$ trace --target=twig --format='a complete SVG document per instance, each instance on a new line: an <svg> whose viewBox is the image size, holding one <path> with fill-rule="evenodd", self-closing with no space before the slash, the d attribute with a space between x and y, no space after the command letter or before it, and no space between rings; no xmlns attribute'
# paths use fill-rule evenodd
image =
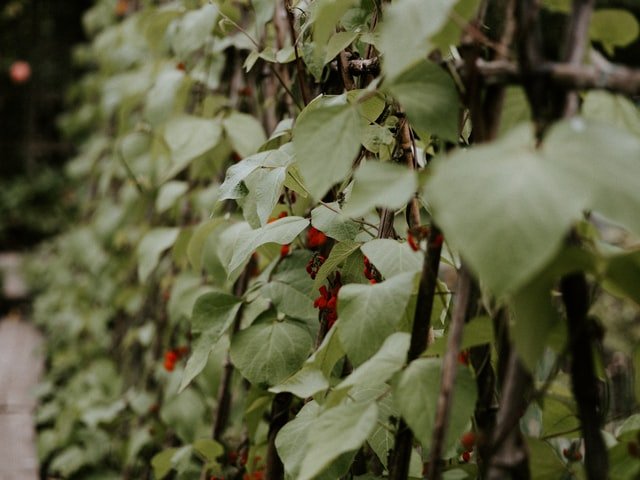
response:
<svg viewBox="0 0 640 480"><path fill-rule="evenodd" d="M500 405L497 415L496 425L492 441L492 453L489 458L486 479L491 480L498 480L506 478L515 478L526 480L530 477L527 454L522 435L518 428L518 423L526 404L525 397L531 383L531 377L519 360L515 349L510 348Z"/></svg>
<svg viewBox="0 0 640 480"><path fill-rule="evenodd" d="M427 250L424 259L420 282L416 308L414 314L411 337L410 346L407 356L407 362L411 362L420 356L427 346L430 323L437 283L437 278L440 262L442 243L441 231L433 224L428 237ZM390 455L389 466L389 480L405 480L408 476L408 472L413 440L413 434L403 419L400 419L396 433L394 448Z"/></svg>
<svg viewBox="0 0 640 480"><path fill-rule="evenodd" d="M462 340L463 327L467 316L469 303L472 299L472 278L468 271L463 267L460 272L458 280L458 293L449 330L446 352L444 356L440 392L437 403L435 421L431 444L428 475L428 479L437 480L441 477L441 464L440 460L444 447L445 436L449 420L453 400L455 379L457 375L457 357Z"/></svg>
<svg viewBox="0 0 640 480"><path fill-rule="evenodd" d="M585 469L589 480L603 479L608 478L608 456L607 449L600 431L602 415L599 406L599 401L592 346L592 337L587 316L589 305L589 294L585 276L582 272L565 276L561 281L561 291L567 314L568 330L570 332L569 345L572 357L571 366L572 389L576 400L585 446Z"/></svg>

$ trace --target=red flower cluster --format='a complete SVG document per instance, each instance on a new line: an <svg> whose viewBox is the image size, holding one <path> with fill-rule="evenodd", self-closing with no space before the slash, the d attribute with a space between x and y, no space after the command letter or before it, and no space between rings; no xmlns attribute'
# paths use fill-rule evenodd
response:
<svg viewBox="0 0 640 480"><path fill-rule="evenodd" d="M164 369L170 372L175 369L175 364L183 357L188 353L188 347L184 346L180 347L165 352L164 359Z"/></svg>
<svg viewBox="0 0 640 480"><path fill-rule="evenodd" d="M257 470L250 473L245 473L243 476L243 480L264 480L265 478L265 474L264 470Z"/></svg>
<svg viewBox="0 0 640 480"><path fill-rule="evenodd" d="M327 240L327 236L322 232L313 227L310 227L307 233L307 244L309 248L315 248L320 247L325 244Z"/></svg>
<svg viewBox="0 0 640 480"><path fill-rule="evenodd" d="M280 254L281 258L283 258L289 255L290 251L290 244L285 244L281 246Z"/></svg>
<svg viewBox="0 0 640 480"><path fill-rule="evenodd" d="M371 284L376 284L382 280L381 275L375 267L370 263L369 259L365 255L364 260L364 276L369 280Z"/></svg>
<svg viewBox="0 0 640 480"><path fill-rule="evenodd" d="M562 453L565 458L571 462L580 461L581 461L583 457L581 452L578 450L577 446L572 445L570 448L564 448Z"/></svg>
<svg viewBox="0 0 640 480"><path fill-rule="evenodd" d="M306 266L306 272L310 275L311 279L315 279L320 268L325 261L325 257L316 252L309 260Z"/></svg>
<svg viewBox="0 0 640 480"><path fill-rule="evenodd" d="M331 328L337 320L337 299L339 291L342 285L339 272L336 272L336 276L330 291L323 285L319 290L321 296L314 301L314 307L319 309L326 319L328 328Z"/></svg>

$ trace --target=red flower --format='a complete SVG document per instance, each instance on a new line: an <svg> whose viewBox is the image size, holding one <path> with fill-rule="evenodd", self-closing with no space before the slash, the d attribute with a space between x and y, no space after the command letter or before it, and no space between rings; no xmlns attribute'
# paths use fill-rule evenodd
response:
<svg viewBox="0 0 640 480"><path fill-rule="evenodd" d="M283 258L289 255L290 251L290 244L286 244L281 246L280 254L281 258Z"/></svg>
<svg viewBox="0 0 640 480"><path fill-rule="evenodd" d="M321 246L325 244L327 240L327 236L322 232L311 226L307 233L307 243L309 248L316 248Z"/></svg>
<svg viewBox="0 0 640 480"><path fill-rule="evenodd" d="M465 450L466 451L471 451L473 448L475 444L476 440L476 434L472 431L467 431L469 432L464 433L460 439L460 442Z"/></svg>

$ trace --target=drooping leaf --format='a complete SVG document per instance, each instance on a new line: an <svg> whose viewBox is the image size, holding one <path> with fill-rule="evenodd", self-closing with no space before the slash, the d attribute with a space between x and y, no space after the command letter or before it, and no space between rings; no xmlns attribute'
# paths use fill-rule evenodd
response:
<svg viewBox="0 0 640 480"><path fill-rule="evenodd" d="M206 3L199 9L188 12L177 22L175 31L172 40L172 47L178 56L183 58L192 52L202 47L210 35L218 17L218 7L213 4Z"/></svg>
<svg viewBox="0 0 640 480"><path fill-rule="evenodd" d="M616 127L622 128L640 137L640 109L624 96L598 90L594 90L587 93L584 98L582 105L582 113L585 118L609 124Z"/></svg>
<svg viewBox="0 0 640 480"><path fill-rule="evenodd" d="M517 290L545 266L559 250L563 239L571 223L579 217L582 201L580 191L570 195L563 184L550 172L549 167L531 147L526 133L525 126L509 132L502 141L458 153L440 163L424 188L433 208L434 217L445 233L448 242L458 249L483 282L497 295Z"/></svg>
<svg viewBox="0 0 640 480"><path fill-rule="evenodd" d="M352 241L343 241L338 243L332 248L328 258L325 261L317 273L313 284L316 291L322 285L329 275L335 271L339 266L343 262L354 252L360 247L360 244Z"/></svg>
<svg viewBox="0 0 640 480"><path fill-rule="evenodd" d="M358 225L343 214L338 202L332 202L325 205L320 205L312 210L311 215L313 226L335 240L341 241L349 241L355 238L359 231Z"/></svg>

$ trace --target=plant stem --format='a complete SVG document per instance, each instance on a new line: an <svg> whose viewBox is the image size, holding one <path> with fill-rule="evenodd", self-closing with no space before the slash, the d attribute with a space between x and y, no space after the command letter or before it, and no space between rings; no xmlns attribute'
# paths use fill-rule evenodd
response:
<svg viewBox="0 0 640 480"><path fill-rule="evenodd" d="M473 299L473 280L467 269L463 267L459 273L456 302L449 329L447 347L443 362L442 377L436 411L435 421L431 445L429 462L428 479L438 480L441 476L441 465L440 460L444 447L445 436L450 416L454 392L454 386L457 373L457 358L462 340L463 327L469 311L469 306Z"/></svg>
<svg viewBox="0 0 640 480"><path fill-rule="evenodd" d="M427 347L431 316L437 284L437 278L440 261L442 244L441 231L433 224L428 237L427 249L424 259L420 282L416 308L414 315L410 345L407 357L408 363L418 358ZM404 421L400 419L396 433L394 449L391 453L388 467L390 480L405 480L408 476L408 472L413 440L413 433Z"/></svg>
<svg viewBox="0 0 640 480"><path fill-rule="evenodd" d="M276 394L273 400L271 412L271 416L268 435L268 442L266 462L266 480L282 480L284 477L284 467L276 449L275 443L275 439L279 431L289 421L289 409L292 399L292 395L287 392Z"/></svg>

